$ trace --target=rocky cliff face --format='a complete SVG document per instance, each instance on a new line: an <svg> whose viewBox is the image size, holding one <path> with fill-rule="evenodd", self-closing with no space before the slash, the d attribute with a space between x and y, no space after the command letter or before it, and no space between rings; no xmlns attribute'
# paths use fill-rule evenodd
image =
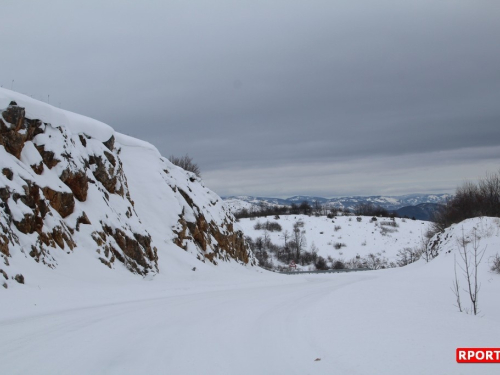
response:
<svg viewBox="0 0 500 375"><path fill-rule="evenodd" d="M160 156L154 147L146 143L114 132L109 126L84 117L57 109L4 89L0 93L0 215L0 276L5 287L24 271L15 264L19 256L55 269L59 261L75 252L84 252L110 269L123 265L132 272L143 276L160 272L158 258L160 254L167 257L169 251L188 251L203 262L236 261L246 264L255 264L254 258L244 242L242 233L233 229L233 216L225 210L221 199L205 187L199 178L178 168Z"/></svg>

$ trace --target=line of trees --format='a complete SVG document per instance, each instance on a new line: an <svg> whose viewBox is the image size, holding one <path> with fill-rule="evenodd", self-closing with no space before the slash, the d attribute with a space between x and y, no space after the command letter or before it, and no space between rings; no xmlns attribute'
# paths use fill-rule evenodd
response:
<svg viewBox="0 0 500 375"><path fill-rule="evenodd" d="M458 223L466 219L483 216L500 217L500 174L496 173L487 176L481 179L477 183L467 182L457 188L454 197L448 201L438 213L434 217L434 227L435 232L440 232L451 225Z"/></svg>
<svg viewBox="0 0 500 375"><path fill-rule="evenodd" d="M389 211L380 206L369 203L361 203L354 207L353 211L339 207L333 207L322 204L317 201L313 201L311 205L308 201L304 201L299 204L292 203L290 206L279 206L269 205L264 202L261 203L248 209L244 208L233 214L237 219L246 218L250 218L270 216L291 215L297 215L301 214L306 215L325 216L333 218L334 216L341 215L357 215L383 217L397 217L397 213Z"/></svg>

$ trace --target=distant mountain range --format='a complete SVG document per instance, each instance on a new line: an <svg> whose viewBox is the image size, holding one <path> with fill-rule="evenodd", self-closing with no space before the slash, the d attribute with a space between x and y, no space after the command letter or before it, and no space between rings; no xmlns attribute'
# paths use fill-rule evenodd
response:
<svg viewBox="0 0 500 375"><path fill-rule="evenodd" d="M415 206L405 206L395 211L399 217L405 217L414 218L418 220L431 221L434 215L443 205L436 203L422 203Z"/></svg>
<svg viewBox="0 0 500 375"><path fill-rule="evenodd" d="M369 203L379 206L391 211L397 211L400 216L404 216L415 217L422 220L428 220L430 213L436 210L439 204L443 204L453 196L449 194L410 194L399 196L354 196L330 198L307 196L294 196L286 199L280 198L259 197L251 196L229 196L221 198L226 202L226 206L234 212L244 208L250 209L252 206L267 205L283 205L288 206L292 204L299 204L305 201L312 205L315 201L327 206L353 210L357 205ZM400 212L398 211L405 208Z"/></svg>

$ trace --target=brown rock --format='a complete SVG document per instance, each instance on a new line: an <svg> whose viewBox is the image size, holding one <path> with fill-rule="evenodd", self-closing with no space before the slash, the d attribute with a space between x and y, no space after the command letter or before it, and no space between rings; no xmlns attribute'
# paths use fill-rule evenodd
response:
<svg viewBox="0 0 500 375"><path fill-rule="evenodd" d="M188 222L186 223L188 228L191 233L194 240L201 248L203 251L207 251L207 232L208 226L203 214L201 214L196 217L196 223L192 223Z"/></svg>
<svg viewBox="0 0 500 375"><path fill-rule="evenodd" d="M3 187L1 188L0 189L0 199L4 202L5 202L10 198L11 194L10 189L7 187Z"/></svg>
<svg viewBox="0 0 500 375"><path fill-rule="evenodd" d="M30 181L25 181L29 184L23 186L24 191L25 195L20 196L21 201L26 205L32 209L35 209L38 201L39 201L40 197L40 193L38 185L35 184Z"/></svg>
<svg viewBox="0 0 500 375"><path fill-rule="evenodd" d="M45 232L41 232L39 235L39 241L45 245L47 246L56 247L56 244L51 234L49 234ZM30 253L30 254L33 258L38 253L37 249L33 246L32 245L32 250Z"/></svg>
<svg viewBox="0 0 500 375"><path fill-rule="evenodd" d="M62 236L64 240L71 250L72 250L76 247L76 243L73 240L71 236L68 232L63 232ZM71 228L67 228L70 230L71 232Z"/></svg>
<svg viewBox="0 0 500 375"><path fill-rule="evenodd" d="M115 140L114 136L110 136L112 137L107 141L102 143L111 151L113 151L114 147Z"/></svg>
<svg viewBox="0 0 500 375"><path fill-rule="evenodd" d="M35 164L31 165L32 170L37 174L40 175L42 174L44 170L44 166L43 162L39 162L39 164Z"/></svg>
<svg viewBox="0 0 500 375"><path fill-rule="evenodd" d="M108 160L113 166L114 168L116 165L116 160L115 158L111 153L104 151L104 154Z"/></svg>
<svg viewBox="0 0 500 375"><path fill-rule="evenodd" d="M8 256L10 255L9 250L9 240L7 236L3 234L0 234L0 253L4 254L4 255Z"/></svg>
<svg viewBox="0 0 500 375"><path fill-rule="evenodd" d="M88 187L88 179L85 173L80 171L76 172L77 173L66 170L61 175L61 180L70 188L73 193L75 198L82 202L86 201L87 197Z"/></svg>
<svg viewBox="0 0 500 375"><path fill-rule="evenodd" d="M65 246L64 242L63 235L62 231L60 227L55 227L52 232L52 237L58 246L62 249L64 249Z"/></svg>
<svg viewBox="0 0 500 375"><path fill-rule="evenodd" d="M49 208L46 203L44 199L39 199L37 203L37 204L39 211L40 214L42 218L45 218L46 214L49 212Z"/></svg>
<svg viewBox="0 0 500 375"><path fill-rule="evenodd" d="M74 207L74 201L73 194L64 192L55 191L48 187L43 187L43 193L46 199L49 200L51 206L64 218L68 216L73 213Z"/></svg>
<svg viewBox="0 0 500 375"><path fill-rule="evenodd" d="M142 274L146 274L151 267L148 262L148 260L154 262L156 265L157 259L157 248L151 248L151 237L134 233L134 238L129 237L127 234L120 229L116 228L114 230L110 227L104 224L103 228L106 233L113 237L125 256L127 257L127 261L116 249L111 248L112 253L129 268L133 271ZM139 264L142 268L142 269L138 267Z"/></svg>
<svg viewBox="0 0 500 375"><path fill-rule="evenodd" d="M24 281L24 276L21 274L17 274L14 278L18 283L23 284L24 284L25 280Z"/></svg>
<svg viewBox="0 0 500 375"><path fill-rule="evenodd" d="M33 233L37 229L38 223L34 214L25 214L23 219L21 221L17 221L13 220L13 222L17 229L21 232L25 234L29 234Z"/></svg>
<svg viewBox="0 0 500 375"><path fill-rule="evenodd" d="M11 102L8 108L4 111L2 113L3 118L9 123L13 124L15 129L11 129L17 132L24 126L25 112L24 108L17 106L16 102Z"/></svg>
<svg viewBox="0 0 500 375"><path fill-rule="evenodd" d="M93 172L94 177L102 184L109 193L114 194L116 189L117 180L117 176L113 174L113 170L108 171L105 164L100 156L91 156L89 159L90 164L94 164L97 166Z"/></svg>
<svg viewBox="0 0 500 375"><path fill-rule="evenodd" d="M87 145L87 141L86 143L85 135L84 137L81 133L79 136L79 138L81 143L85 148Z"/></svg>
<svg viewBox="0 0 500 375"><path fill-rule="evenodd" d="M2 170L2 174L6 176L8 180L12 181L13 179L13 171L9 168L3 168Z"/></svg>
<svg viewBox="0 0 500 375"><path fill-rule="evenodd" d="M106 235L104 232L98 231L94 231L91 236L93 236L92 237L98 246L103 246L105 243L106 239Z"/></svg>
<svg viewBox="0 0 500 375"><path fill-rule="evenodd" d="M18 159L20 159L20 155L22 150L24 146L25 137L22 135L12 130L6 133L0 134L0 145L3 145L6 151L14 156Z"/></svg>
<svg viewBox="0 0 500 375"><path fill-rule="evenodd" d="M86 225L90 225L91 223L87 216L85 212L83 212L82 215L77 218L77 220L76 229L79 230L79 226L82 224Z"/></svg>
<svg viewBox="0 0 500 375"><path fill-rule="evenodd" d="M18 131L24 128L25 114L25 108L19 107L12 102L6 110L2 112L2 117L13 126L8 127L2 120L0 124L0 144L4 146L6 151L10 153L19 159L27 137L27 133L21 135Z"/></svg>
<svg viewBox="0 0 500 375"><path fill-rule="evenodd" d="M29 119L25 119L25 123L27 127L27 133L26 140L32 141L35 136L44 132L42 128L42 123L40 120L36 119L33 120Z"/></svg>
<svg viewBox="0 0 500 375"><path fill-rule="evenodd" d="M105 259L101 257L99 257L99 259L101 262L102 263L107 266L111 269L112 267L110 262Z"/></svg>
<svg viewBox="0 0 500 375"><path fill-rule="evenodd" d="M44 145L40 145L42 146L35 146L38 151L40 154L45 165L50 169L51 169L61 161L54 157L55 156L54 152L50 151L46 151Z"/></svg>

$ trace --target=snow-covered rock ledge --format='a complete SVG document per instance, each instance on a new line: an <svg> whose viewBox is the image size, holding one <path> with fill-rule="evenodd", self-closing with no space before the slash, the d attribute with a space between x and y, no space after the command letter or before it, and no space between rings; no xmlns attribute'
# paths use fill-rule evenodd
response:
<svg viewBox="0 0 500 375"><path fill-rule="evenodd" d="M201 261L216 264L220 261L235 260L243 264L255 264L254 258L244 242L242 233L233 228L234 218L225 208L220 198L204 186L202 181L194 175L175 166L160 155L156 148L148 143L115 132L110 126L89 118L59 109L6 89L0 89L0 255L0 284L7 288L19 274L17 282L31 280L26 273L27 262L36 262L42 267L57 268L60 263L71 262L71 256L77 252L95 260L92 264L113 269L123 265L134 273L145 276L160 272L158 256L168 257L169 252L186 251Z"/></svg>

